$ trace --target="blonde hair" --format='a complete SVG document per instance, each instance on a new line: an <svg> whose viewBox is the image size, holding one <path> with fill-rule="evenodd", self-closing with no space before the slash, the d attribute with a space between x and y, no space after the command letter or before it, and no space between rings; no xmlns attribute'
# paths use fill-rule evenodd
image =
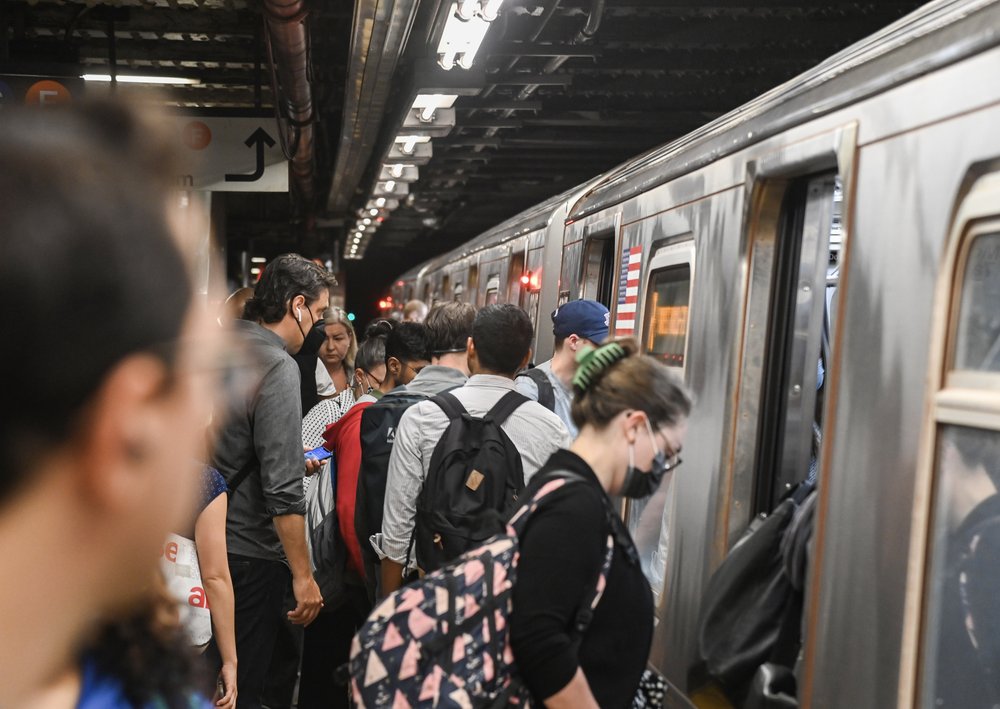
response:
<svg viewBox="0 0 1000 709"><path fill-rule="evenodd" d="M336 306L331 306L323 311L322 316L325 326L333 324L340 324L344 326L348 334L350 341L347 353L344 358L343 365L349 377L353 376L358 346L356 334L352 324L348 317L346 312L341 308Z"/></svg>
<svg viewBox="0 0 1000 709"><path fill-rule="evenodd" d="M639 353L638 345L631 338L612 341L598 348L585 350L578 355L578 371L574 379L575 394L571 409L572 420L579 427L589 424L599 429L603 428L622 411L637 410L645 413L653 426L674 425L688 417L693 402L686 388L667 366L650 356Z"/></svg>

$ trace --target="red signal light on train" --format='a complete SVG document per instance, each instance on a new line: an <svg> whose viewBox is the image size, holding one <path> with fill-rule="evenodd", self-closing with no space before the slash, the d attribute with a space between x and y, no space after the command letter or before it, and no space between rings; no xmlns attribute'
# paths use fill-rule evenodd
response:
<svg viewBox="0 0 1000 709"><path fill-rule="evenodd" d="M378 306L380 310L384 310L388 308L389 306L385 299L379 301Z"/></svg>
<svg viewBox="0 0 1000 709"><path fill-rule="evenodd" d="M520 283L525 286L528 286L530 282L530 272L525 272L520 278Z"/></svg>

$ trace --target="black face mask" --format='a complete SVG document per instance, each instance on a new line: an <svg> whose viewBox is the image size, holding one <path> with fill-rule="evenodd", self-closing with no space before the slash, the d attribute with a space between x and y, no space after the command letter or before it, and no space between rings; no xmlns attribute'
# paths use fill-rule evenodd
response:
<svg viewBox="0 0 1000 709"><path fill-rule="evenodd" d="M304 337L303 343L298 354L310 357L317 357L322 346L326 339L325 327L322 321L319 321Z"/></svg>
<svg viewBox="0 0 1000 709"><path fill-rule="evenodd" d="M629 450L629 464L620 494L625 497L639 499L651 496L658 488L669 469L665 452L657 447L657 451L653 458L651 470L646 471L640 470L634 466L634 444L631 444ZM647 418L646 427L652 444L656 447L656 441L651 427Z"/></svg>
<svg viewBox="0 0 1000 709"><path fill-rule="evenodd" d="M303 343L297 354L301 356L310 357L317 357L320 349L325 341L326 337L324 322L322 319L318 321L315 320L310 309L306 306L306 310L313 324L308 333L303 328L301 322L301 314L296 319L297 325L303 337Z"/></svg>

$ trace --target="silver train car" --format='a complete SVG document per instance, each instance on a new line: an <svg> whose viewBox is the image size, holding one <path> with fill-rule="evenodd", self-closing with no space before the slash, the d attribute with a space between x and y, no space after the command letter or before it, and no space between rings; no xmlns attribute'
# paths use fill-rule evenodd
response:
<svg viewBox="0 0 1000 709"><path fill-rule="evenodd" d="M582 297L599 299L612 309L612 334L636 336L645 350L677 369L697 397L682 466L658 499L624 510L659 603L651 662L683 693L697 648L697 618L707 581L754 516L770 511L785 491L817 469L819 498L806 597L799 700L802 707L884 707L996 706L1000 697L945 701L949 641L970 629L943 611L951 539L973 509L997 494L996 483L966 457L962 441L1000 452L1000 1L936 1L795 79L695 132L537 206L456 250L400 276L393 290L396 300L514 302L526 308L537 326L537 362L553 351L548 314L559 303ZM1000 590L1000 564L984 582ZM719 706L705 696L692 698L700 706Z"/></svg>

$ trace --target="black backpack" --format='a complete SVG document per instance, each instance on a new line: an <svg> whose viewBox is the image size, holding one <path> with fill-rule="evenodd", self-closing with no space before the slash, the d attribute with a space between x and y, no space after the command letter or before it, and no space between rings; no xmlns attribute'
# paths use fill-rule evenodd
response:
<svg viewBox="0 0 1000 709"><path fill-rule="evenodd" d="M360 546L365 569L365 578L370 598L374 600L379 581L379 558L368 542L371 535L381 531L389 461L399 423L406 410L416 403L428 400L427 396L405 391L391 392L369 407L362 413L360 427L360 442L362 454L355 503L355 530Z"/></svg>
<svg viewBox="0 0 1000 709"><path fill-rule="evenodd" d="M697 631L698 657L689 671L689 689L718 686L736 707L797 707L794 668L801 645L801 618L806 570L805 566L806 550L811 533L815 494L813 484L803 483L785 498L768 517L757 518L711 577L702 602Z"/></svg>
<svg viewBox="0 0 1000 709"><path fill-rule="evenodd" d="M450 423L432 453L427 476L416 504L416 518L411 550L415 550L417 563L427 574L505 529L505 521L515 511L519 494L524 487L524 477L520 454L501 426L514 411L529 400L515 390L506 394L481 418L472 416L452 394L443 393L431 400L448 415Z"/></svg>
<svg viewBox="0 0 1000 709"><path fill-rule="evenodd" d="M555 398L554 389L551 382L545 372L537 368L534 368L525 370L518 374L518 378L524 377L530 380L536 384L538 391L538 403L550 411L554 411L555 405Z"/></svg>

